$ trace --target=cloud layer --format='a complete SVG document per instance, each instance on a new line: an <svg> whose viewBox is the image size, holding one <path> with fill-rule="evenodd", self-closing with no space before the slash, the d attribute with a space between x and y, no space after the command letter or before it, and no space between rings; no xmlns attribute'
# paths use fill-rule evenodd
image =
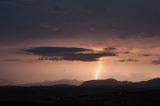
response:
<svg viewBox="0 0 160 106"><path fill-rule="evenodd" d="M140 60L134 59L122 59L117 61L121 62L138 62Z"/></svg>
<svg viewBox="0 0 160 106"><path fill-rule="evenodd" d="M17 52L21 54L34 55L39 56L39 60L47 60L56 61L60 60L73 61L97 61L99 58L109 56L117 56L117 53L111 49L109 47L108 51L107 49L105 49L102 51L97 51L90 49L83 48L69 47L32 47L34 48L25 49L21 49L21 50Z"/></svg>
<svg viewBox="0 0 160 106"><path fill-rule="evenodd" d="M62 1L56 0L0 0L1 4L0 5L0 35L1 33L0 40L2 42L6 42L36 39L48 38L63 38L68 37L72 38L74 36L81 36L81 38L86 38L86 36L90 38L112 38L112 34L116 35L122 39L128 38L143 37L151 37L160 36L160 29L159 31L160 23L160 0L131 0L133 1L125 0L92 0L60 0ZM14 2L12 3L5 3L3 2Z"/></svg>
<svg viewBox="0 0 160 106"><path fill-rule="evenodd" d="M153 60L152 63L156 65L160 65L160 59L156 59L158 60Z"/></svg>

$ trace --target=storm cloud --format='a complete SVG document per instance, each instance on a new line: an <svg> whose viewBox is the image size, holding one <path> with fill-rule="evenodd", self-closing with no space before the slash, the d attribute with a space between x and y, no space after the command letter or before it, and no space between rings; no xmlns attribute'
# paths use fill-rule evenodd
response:
<svg viewBox="0 0 160 106"><path fill-rule="evenodd" d="M109 56L117 56L117 53L116 52L108 51L102 50L104 51L95 51L91 49L82 48L68 47L35 47L27 49L22 49L17 52L17 53L29 55L35 55L39 56L39 60L46 60L57 61L61 60L72 61L97 61L99 58Z"/></svg>
<svg viewBox="0 0 160 106"><path fill-rule="evenodd" d="M152 63L156 65L160 65L160 59L156 59L158 60L153 60Z"/></svg>
<svg viewBox="0 0 160 106"><path fill-rule="evenodd" d="M14 5L4 3L0 4L0 28L0 41L5 43L6 42L14 42L18 41L35 39L48 38L57 38L78 36L81 35L81 38L86 38L86 36L90 38L107 38L112 37L112 33L116 35L121 39L140 37L151 37L160 36L160 29L159 31L160 23L160 1L158 0L99 0L55 0L14 0L14 1ZM13 0L0 0L0 2L9 2L13 1Z"/></svg>
<svg viewBox="0 0 160 106"><path fill-rule="evenodd" d="M122 59L117 61L121 62L138 62L140 60L134 59Z"/></svg>

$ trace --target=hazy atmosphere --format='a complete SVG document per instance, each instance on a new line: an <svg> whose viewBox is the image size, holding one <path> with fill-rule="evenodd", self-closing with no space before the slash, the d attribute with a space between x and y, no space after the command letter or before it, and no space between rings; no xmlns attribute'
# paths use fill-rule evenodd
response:
<svg viewBox="0 0 160 106"><path fill-rule="evenodd" d="M0 75L0 82L7 81L14 83L24 83L59 80L66 79L73 79L83 81L96 79L97 71L100 66L101 65L101 70L98 74L98 79L104 79L113 78L122 81L126 80L131 81L142 81L160 77L160 9L160 0L83 0L0 0ZM101 58L101 64L100 63Z"/></svg>

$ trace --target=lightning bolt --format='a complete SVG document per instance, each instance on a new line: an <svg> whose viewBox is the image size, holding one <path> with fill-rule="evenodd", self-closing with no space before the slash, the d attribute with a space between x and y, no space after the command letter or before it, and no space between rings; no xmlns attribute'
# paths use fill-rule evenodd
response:
<svg viewBox="0 0 160 106"><path fill-rule="evenodd" d="M99 61L99 65L96 72L96 77L95 77L97 81L98 79L99 74L102 69L102 59L100 57Z"/></svg>

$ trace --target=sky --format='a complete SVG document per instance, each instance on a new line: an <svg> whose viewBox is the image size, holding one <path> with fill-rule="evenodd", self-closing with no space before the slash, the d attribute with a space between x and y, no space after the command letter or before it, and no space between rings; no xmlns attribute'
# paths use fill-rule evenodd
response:
<svg viewBox="0 0 160 106"><path fill-rule="evenodd" d="M102 63L102 68L98 79L104 79L113 78L119 80L136 81L140 81L160 77L160 29L160 0L0 0L0 75L0 80L3 79L11 81L15 83L23 83L58 80L63 79L73 79L85 81L86 80L94 80L96 75L96 71L99 66L99 60L101 57Z"/></svg>

